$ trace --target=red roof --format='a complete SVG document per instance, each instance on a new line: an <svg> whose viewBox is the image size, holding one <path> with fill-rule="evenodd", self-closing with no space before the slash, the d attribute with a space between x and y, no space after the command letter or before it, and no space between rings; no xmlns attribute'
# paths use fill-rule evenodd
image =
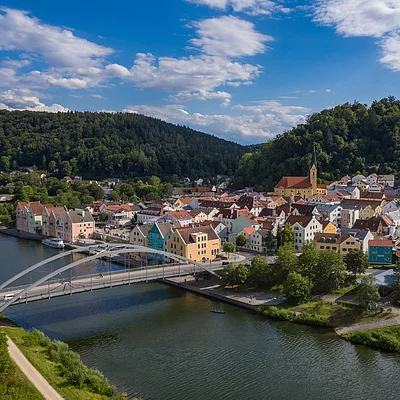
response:
<svg viewBox="0 0 400 400"><path fill-rule="evenodd" d="M380 247L393 247L393 242L390 240L370 240L369 242L369 246Z"/></svg>
<svg viewBox="0 0 400 400"><path fill-rule="evenodd" d="M276 186L275 187L279 189L279 188L283 189L296 188L300 189L305 188L311 188L312 185L311 185L309 177L299 176L283 176Z"/></svg>

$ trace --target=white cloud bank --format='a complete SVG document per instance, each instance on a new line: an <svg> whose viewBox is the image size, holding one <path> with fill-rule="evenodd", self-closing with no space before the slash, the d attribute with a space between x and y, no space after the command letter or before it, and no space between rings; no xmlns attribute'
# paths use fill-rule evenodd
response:
<svg viewBox="0 0 400 400"><path fill-rule="evenodd" d="M314 20L319 23L328 26L333 26L338 34L348 37L354 37L367 36L378 38L382 55L380 61L389 68L395 71L400 71L400 0L320 0L316 3Z"/></svg>

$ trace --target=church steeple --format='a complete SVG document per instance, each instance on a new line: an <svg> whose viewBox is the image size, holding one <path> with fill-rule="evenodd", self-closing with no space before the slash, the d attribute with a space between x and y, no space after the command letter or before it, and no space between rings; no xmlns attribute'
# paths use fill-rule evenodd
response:
<svg viewBox="0 0 400 400"><path fill-rule="evenodd" d="M311 163L310 170L314 165L317 169L317 160L316 155L315 144L313 144L313 150Z"/></svg>
<svg viewBox="0 0 400 400"><path fill-rule="evenodd" d="M316 155L315 144L313 146L313 150L311 163L310 170L310 182L312 186L312 192L313 195L317 194L317 159Z"/></svg>

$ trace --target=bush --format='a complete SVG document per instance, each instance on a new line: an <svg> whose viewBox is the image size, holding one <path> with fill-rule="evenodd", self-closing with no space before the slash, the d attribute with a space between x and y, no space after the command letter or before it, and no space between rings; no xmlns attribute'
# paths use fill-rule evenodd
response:
<svg viewBox="0 0 400 400"><path fill-rule="evenodd" d="M2 332L0 332L0 379L6 377L13 371L14 367L11 361L8 350L8 347L6 335Z"/></svg>
<svg viewBox="0 0 400 400"><path fill-rule="evenodd" d="M265 316L274 318L287 321L291 320L293 313L292 311L274 306L265 306L260 310L261 314Z"/></svg>
<svg viewBox="0 0 400 400"><path fill-rule="evenodd" d="M307 311L303 311L303 312L296 317L295 316L295 321L300 323L319 326L324 327L332 327L332 323L330 321L330 317L326 315L321 315L312 313Z"/></svg>
<svg viewBox="0 0 400 400"><path fill-rule="evenodd" d="M72 385L81 389L83 389L87 380L87 368L83 367L76 369L68 373L66 376L68 380Z"/></svg>
<svg viewBox="0 0 400 400"><path fill-rule="evenodd" d="M285 283L285 291L286 297L288 301L294 304L299 304L307 302L310 295L310 287L306 278L299 274L295 272L290 272L287 279Z"/></svg>

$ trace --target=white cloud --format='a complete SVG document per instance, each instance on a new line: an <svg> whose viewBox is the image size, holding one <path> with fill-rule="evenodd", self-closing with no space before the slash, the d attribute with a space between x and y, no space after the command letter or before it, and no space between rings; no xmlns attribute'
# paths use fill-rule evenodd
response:
<svg viewBox="0 0 400 400"><path fill-rule="evenodd" d="M315 9L315 13L314 20L323 25L334 27L337 33L347 37L356 37L367 36L379 38L379 44L382 51L382 56L379 60L388 67L399 72L400 58L399 42L400 20L400 0L318 0Z"/></svg>
<svg viewBox="0 0 400 400"><path fill-rule="evenodd" d="M325 25L329 25L334 27L338 33L348 37L351 36L367 36L380 37L389 32L400 29L400 2L397 0L318 0L315 15L315 21Z"/></svg>
<svg viewBox="0 0 400 400"><path fill-rule="evenodd" d="M250 15L270 15L275 12L279 12L286 13L290 12L290 9L285 7L270 0L187 0L188 2L200 5L207 6L217 9L225 10L229 8L233 9L236 12L243 12Z"/></svg>
<svg viewBox="0 0 400 400"><path fill-rule="evenodd" d="M22 51L39 54L49 64L60 67L70 67L91 66L99 64L101 59L106 56L111 54L113 50L107 47L101 46L87 40L77 37L69 30L41 23L37 18L30 17L28 13L20 10L6 8L2 8L0 12L0 50L5 50Z"/></svg>
<svg viewBox="0 0 400 400"><path fill-rule="evenodd" d="M381 43L382 55L380 61L391 69L397 72L400 72L400 34L393 34L388 37Z"/></svg>
<svg viewBox="0 0 400 400"><path fill-rule="evenodd" d="M90 97L98 99L103 99L104 97L102 95L98 94L91 94Z"/></svg>
<svg viewBox="0 0 400 400"><path fill-rule="evenodd" d="M157 60L152 54L138 54L131 70L131 78L140 88L163 91L177 92L198 91L211 91L220 86L231 84L235 84L239 85L252 80L259 75L261 67L250 64L244 64L232 61L224 57L200 55L180 58L162 57Z"/></svg>
<svg viewBox="0 0 400 400"><path fill-rule="evenodd" d="M182 102L193 101L219 100L222 100L224 105L229 105L231 98L231 94L224 91L215 91L217 92L203 91L204 90L196 92L182 92L175 94L177 95L172 95L168 96L167 100L180 103Z"/></svg>
<svg viewBox="0 0 400 400"><path fill-rule="evenodd" d="M66 112L70 110L58 104L53 104L48 106L41 102L38 97L35 96L35 94L28 90L9 90L4 92L0 92L0 109L5 109L10 111L17 110L43 111L50 112Z"/></svg>
<svg viewBox="0 0 400 400"><path fill-rule="evenodd" d="M238 115L189 113L183 105L169 105L161 107L144 105L130 106L126 107L122 112L130 112L143 114L151 116L173 123L184 125L188 125L193 128L202 130L228 138L240 141L253 142L257 140L262 141L275 137L277 134L289 129L297 124L305 121L306 114L311 111L307 108L296 106L285 106L276 101L263 101L258 104L249 106L243 105L237 105L231 108L243 111Z"/></svg>
<svg viewBox="0 0 400 400"><path fill-rule="evenodd" d="M274 40L272 37L257 32L253 23L238 18L233 16L225 16L218 18L213 18L200 21L193 24L196 29L198 37L190 40L191 44L200 48L202 52L208 55L219 56L231 58L236 58L244 56L252 56L266 51L265 42Z"/></svg>

